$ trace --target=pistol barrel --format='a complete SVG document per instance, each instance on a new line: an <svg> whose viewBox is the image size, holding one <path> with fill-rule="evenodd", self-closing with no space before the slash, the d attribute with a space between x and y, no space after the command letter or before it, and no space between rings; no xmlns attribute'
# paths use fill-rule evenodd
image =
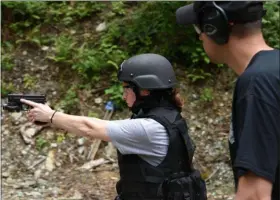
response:
<svg viewBox="0 0 280 200"><path fill-rule="evenodd" d="M32 101L38 103L42 103L42 104L46 103L46 99L45 95L41 95L23 94L9 94L7 95L8 99L8 103L3 105L3 110L6 110L10 112L15 112L13 111L19 112L23 110L27 110L29 107L30 106L23 104L24 103L20 102L20 99L24 99Z"/></svg>
<svg viewBox="0 0 280 200"><path fill-rule="evenodd" d="M34 95L26 94L28 95L18 94L8 94L8 102L20 102L20 99L24 99L32 101L39 103L44 103L46 102L46 98L45 95Z"/></svg>

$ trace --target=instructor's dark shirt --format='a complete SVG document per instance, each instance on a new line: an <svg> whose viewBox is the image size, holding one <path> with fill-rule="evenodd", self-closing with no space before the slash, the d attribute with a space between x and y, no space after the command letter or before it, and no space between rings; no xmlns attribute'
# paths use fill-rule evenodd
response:
<svg viewBox="0 0 280 200"><path fill-rule="evenodd" d="M241 74L237 80L233 98L231 131L229 141L230 152L236 186L237 187L239 177L250 171L259 176L264 178L273 184L272 200L280 200L279 191L279 162L280 152L279 153L280 124L280 69L279 50L271 50L269 51L260 51L253 57L245 71Z"/></svg>

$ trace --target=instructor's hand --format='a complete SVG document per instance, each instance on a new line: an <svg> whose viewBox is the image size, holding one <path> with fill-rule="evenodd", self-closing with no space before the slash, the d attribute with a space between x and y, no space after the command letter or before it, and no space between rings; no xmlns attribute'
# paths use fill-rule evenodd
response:
<svg viewBox="0 0 280 200"><path fill-rule="evenodd" d="M52 115L54 112L48 105L34 102L29 100L24 99L20 99L21 102L30 106L33 107L28 113L27 116L29 120L29 121L34 122L36 121L45 122L49 123Z"/></svg>

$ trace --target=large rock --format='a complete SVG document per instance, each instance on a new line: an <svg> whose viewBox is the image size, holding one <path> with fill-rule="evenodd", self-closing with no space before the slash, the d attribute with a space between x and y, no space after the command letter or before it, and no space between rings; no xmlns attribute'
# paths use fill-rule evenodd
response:
<svg viewBox="0 0 280 200"><path fill-rule="evenodd" d="M30 144L34 145L35 143L35 142L33 137L39 133L44 127L43 126L39 126L32 124L34 123L29 122L25 124L20 127L20 132L22 136L24 141L26 144Z"/></svg>
<svg viewBox="0 0 280 200"><path fill-rule="evenodd" d="M107 29L105 28L107 27L105 22L101 23L96 27L96 32L101 32Z"/></svg>

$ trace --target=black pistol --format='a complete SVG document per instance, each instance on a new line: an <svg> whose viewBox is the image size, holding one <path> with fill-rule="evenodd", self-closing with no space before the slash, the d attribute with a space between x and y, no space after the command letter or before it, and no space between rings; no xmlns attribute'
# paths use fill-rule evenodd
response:
<svg viewBox="0 0 280 200"><path fill-rule="evenodd" d="M24 99L29 100L34 102L39 103L45 104L46 103L46 99L45 95L40 95L22 94L8 94L8 103L3 105L3 110L7 110L9 112L16 112L25 111L31 108L27 105L21 102L20 103L20 99Z"/></svg>

